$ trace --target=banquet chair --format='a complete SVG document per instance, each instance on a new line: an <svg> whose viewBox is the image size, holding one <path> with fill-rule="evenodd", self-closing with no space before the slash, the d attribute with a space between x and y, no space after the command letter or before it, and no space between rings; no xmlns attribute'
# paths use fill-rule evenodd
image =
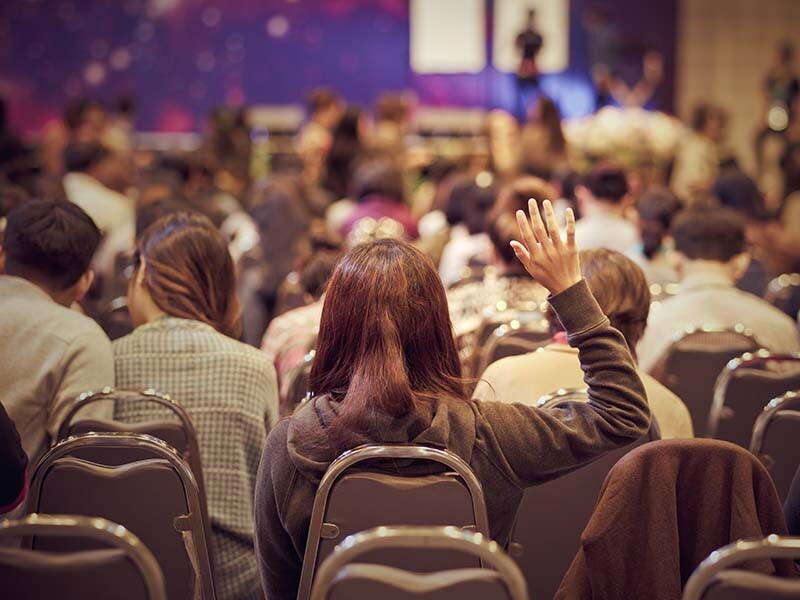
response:
<svg viewBox="0 0 800 600"><path fill-rule="evenodd" d="M172 600L194 599L196 590L206 600L214 600L215 596L207 531L196 481L188 464L164 441L142 434L112 432L83 434L71 437L58 443L46 453L37 466L32 477L29 501L32 512L99 516L120 524L140 538L158 560L164 574L168 598ZM130 450L134 448L153 457L119 465L103 465L75 457L83 450L96 448ZM86 544L74 539L41 539L37 537L25 540L26 547L47 550L85 550Z"/></svg>
<svg viewBox="0 0 800 600"><path fill-rule="evenodd" d="M484 496L480 483L466 462L451 452L436 448L408 445L365 445L344 453L331 464L319 484L312 510L299 588L298 599L305 600L309 598L316 570L337 544L348 536L377 526L400 525L450 525L471 529L488 536L488 519ZM422 553L398 550L377 553L369 559L384 565L410 567L419 570L441 570L465 565ZM414 467L415 475L401 475L398 466Z"/></svg>
<svg viewBox="0 0 800 600"><path fill-rule="evenodd" d="M127 296L122 296L110 300L102 309L96 317L98 323L102 328L108 337L113 341L131 333L133 329L130 312L127 301Z"/></svg>
<svg viewBox="0 0 800 600"><path fill-rule="evenodd" d="M135 535L120 525L101 518L66 515L32 514L20 519L0 521L0 579L3 596L17 600L37 600L41 598L57 598L61 600L79 600L112 595L117 600L166 600L163 574L154 556ZM4 545L1 541L16 539L23 536L35 536L40 539L65 537L89 540L100 543L101 549L54 552L26 549Z"/></svg>
<svg viewBox="0 0 800 600"><path fill-rule="evenodd" d="M684 401L690 413L695 431L702 432L707 424L712 401L714 384L718 376L729 361L740 356L744 353L758 350L758 345L751 332L741 325L730 328L705 327L689 328L677 336L651 372L652 375Z"/></svg>
<svg viewBox="0 0 800 600"><path fill-rule="evenodd" d="M90 391L80 394L64 417L57 435L59 441L71 436L94 432L116 432L146 434L164 441L172 447L190 466L199 490L203 514L208 515L203 472L196 431L189 415L183 407L168 395L152 390L134 391L116 390L110 386L97 391ZM84 407L103 402L134 402L152 409L162 409L169 415L141 423L131 424L112 420L90 419L76 419ZM146 448L134 445L108 447L100 446L87 446L71 455L78 458L105 465L115 466L152 457Z"/></svg>
<svg viewBox="0 0 800 600"><path fill-rule="evenodd" d="M478 350L476 374L482 374L489 365L503 358L531 352L547 344L551 338L548 322L543 319L526 322L522 322L517 319L512 319L495 328L488 339Z"/></svg>
<svg viewBox="0 0 800 600"><path fill-rule="evenodd" d="M800 598L800 578L788 578L738 569L742 563L768 559L800 559L800 538L785 537L770 535L763 539L741 540L712 552L710 556L699 565L687 582L681 600L786 600Z"/></svg>
<svg viewBox="0 0 800 600"><path fill-rule="evenodd" d="M657 425L653 419L650 432L629 446L612 451L566 475L540 485L526 489L510 537L508 550L523 572L530 592L534 598L552 598L579 547L581 534L591 515L605 477L617 461L628 452L641 445L660 438ZM536 407L549 409L570 401L588 401L586 389L560 389L539 399Z"/></svg>
<svg viewBox="0 0 800 600"><path fill-rule="evenodd" d="M311 600L364 600L378 598L385 600L415 599L458 600L465 598L479 598L483 600L527 600L528 596L524 579L517 566L503 551L498 544L481 534L465 531L455 527L379 527L347 537L322 564L312 591ZM439 553L473 555L489 568L464 568L424 573L380 565L357 562L363 555L392 549L402 549L409 552L427 552L434 550Z"/></svg>
<svg viewBox="0 0 800 600"><path fill-rule="evenodd" d="M766 300L790 316L793 320L797 320L797 311L800 310L800 273L785 273L776 277L769 282L765 296Z"/></svg>
<svg viewBox="0 0 800 600"><path fill-rule="evenodd" d="M315 354L315 350L311 349L304 357L302 362L287 375L289 381L286 398L286 404L283 408L284 414L289 415L305 400L310 396L309 384L310 374Z"/></svg>
<svg viewBox="0 0 800 600"><path fill-rule="evenodd" d="M791 391L769 402L758 417L755 423L750 444L750 451L762 461L772 477L781 500L786 498L793 478L800 462L800 445L797 440L800 435L800 391Z"/></svg>
<svg viewBox="0 0 800 600"><path fill-rule="evenodd" d="M749 447L754 423L766 404L771 400L791 390L800 389L800 354L772 354L764 349L754 353L747 353L736 359L731 360L723 370L716 382L705 436L735 443L745 448Z"/></svg>

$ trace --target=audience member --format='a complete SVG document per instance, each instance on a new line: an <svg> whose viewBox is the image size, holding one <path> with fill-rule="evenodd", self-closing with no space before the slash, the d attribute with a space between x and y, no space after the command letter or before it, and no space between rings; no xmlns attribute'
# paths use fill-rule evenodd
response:
<svg viewBox="0 0 800 600"><path fill-rule="evenodd" d="M553 171L568 168L568 146L561 125L561 117L557 106L551 99L541 94L533 110L532 119L521 129L522 168L526 171L545 168Z"/></svg>
<svg viewBox="0 0 800 600"><path fill-rule="evenodd" d="M365 125L360 108L351 107L346 110L333 130L331 146L327 154L323 187L329 191L336 200L346 197L349 192L348 188L358 159L364 154L365 146L363 139Z"/></svg>
<svg viewBox="0 0 800 600"><path fill-rule="evenodd" d="M0 515L9 513L22 503L27 493L27 482L26 471L28 460L22 445L21 439L14 422L13 422L0 402Z"/></svg>
<svg viewBox="0 0 800 600"><path fill-rule="evenodd" d="M628 186L625 172L621 167L607 163L600 163L593 168L580 184L576 186L575 192L581 217L576 225L576 242L579 248L584 249L606 248L622 253L627 253L638 244L639 238L636 227L625 215L629 203Z"/></svg>
<svg viewBox="0 0 800 600"><path fill-rule="evenodd" d="M168 394L190 414L197 433L212 531L210 543L217 595L220 599L260 598L260 593L253 544L253 496L258 463L268 431L278 420L278 403L274 369L260 352L236 340L240 332L240 308L236 293L234 265L222 236L207 217L189 213L164 216L145 231L138 243L135 272L129 286L128 300L135 331L113 343L113 354L118 386L122 389L156 389ZM131 423L144 422L168 416L164 408L128 400L118 402L113 413L117 420Z"/></svg>
<svg viewBox="0 0 800 600"><path fill-rule="evenodd" d="M488 235L491 245L489 263L490 267L481 279L467 282L448 290L447 298L455 334L459 337L476 331L486 317L488 312L496 313L508 310L519 310L527 312L537 312L547 295L546 290L536 281L531 278L517 259L510 243L518 234L515 212L526 207L529 198L545 198L551 195L549 186L541 179L530 177L522 177L501 189L494 207L488 216Z"/></svg>
<svg viewBox="0 0 800 600"><path fill-rule="evenodd" d="M267 597L288 598L296 596L311 511L317 486L328 465L342 452L366 443L414 443L446 448L469 463L485 491L491 538L505 546L524 488L564 474L604 453L639 438L649 428L649 413L644 390L622 336L612 328L580 276L572 219L568 219L566 244L562 241L549 201L544 203L550 238L532 202L533 228L520 212L524 244L515 241L515 250L528 271L553 294L550 300L571 341L579 348L591 400L586 406L574 404L553 412L522 405L469 400L448 315L444 289L429 258L405 242L385 239L356 247L341 260L329 283L309 386L315 395L271 431L262 459L256 496L256 528L259 568ZM393 472L415 474L419 464L392 465Z"/></svg>
<svg viewBox="0 0 800 600"><path fill-rule="evenodd" d="M35 464L55 438L62 419L76 397L82 392L114 385L114 369L110 341L94 321L69 307L82 299L91 285L94 276L89 264L100 240L100 232L87 214L73 203L34 199L14 209L9 215L0 256L0 334L3 343L0 349L0 380L6 382L0 393L0 400L17 426L30 464ZM96 411L88 409L81 416L108 416L107 407L99 406Z"/></svg>
<svg viewBox="0 0 800 600"><path fill-rule="evenodd" d="M720 147L725 134L726 116L722 109L712 105L702 104L695 108L691 121L691 131L678 147L670 183L671 187L681 200L689 206L708 202L708 193L718 173L721 160Z"/></svg>
<svg viewBox="0 0 800 600"><path fill-rule="evenodd" d="M311 183L316 183L322 174L325 158L332 145L332 132L341 117L344 106L340 97L335 91L325 88L317 88L311 92L307 102L308 120L301 130L297 140L297 150L304 163L307 181Z"/></svg>
<svg viewBox="0 0 800 600"><path fill-rule="evenodd" d="M733 327L739 323L751 330L759 344L773 352L792 352L800 350L794 322L779 310L756 296L736 289L735 284L747 268L750 259L745 246L744 222L735 212L721 208L697 208L684 211L677 216L672 226L672 234L675 244L678 272L681 278L680 293L655 306L649 317L647 329L638 346L639 367L648 372L652 371L675 337L688 328L706 325L722 327Z"/></svg>
<svg viewBox="0 0 800 600"><path fill-rule="evenodd" d="M674 217L678 214L682 207L680 200L666 187L652 187L641 195L636 204L638 219L638 226L641 242L638 247L629 253L643 270L649 282L658 284L673 283L677 281L678 276L675 270L671 255L673 242L669 234L671 224Z"/></svg>
<svg viewBox="0 0 800 600"><path fill-rule="evenodd" d="M491 243L486 232L486 217L493 205L498 191L494 176L487 171L482 171L476 174L463 175L453 185L447 200L445 215L450 226L450 239L443 249L439 265L439 273L446 288L459 281L472 266L481 267L490 262Z"/></svg>
<svg viewBox="0 0 800 600"><path fill-rule="evenodd" d="M406 202L405 184L402 171L396 163L389 159L378 158L361 164L356 170L354 176L354 199L357 203L341 227L340 234L346 239L363 219L370 219L379 224L384 220L390 220L395 226L400 237L412 240L418 237L417 225Z"/></svg>
<svg viewBox="0 0 800 600"><path fill-rule="evenodd" d="M486 400L501 399L505 402L517 402L534 405L538 398L562 388L584 388L585 384L577 349L569 346L562 325L551 311L546 311L553 336L551 343L539 351L502 359L492 364L482 375L473 396ZM614 251L599 249L580 252L581 272L592 293L613 327L621 333L635 357L636 345L644 332L650 307L650 292L644 273L633 261ZM680 399L651 376L640 372L652 413L663 439L693 437L692 421L688 409Z"/></svg>
<svg viewBox="0 0 800 600"><path fill-rule="evenodd" d="M800 536L800 467L799 467L791 483L789 491L784 504L784 512L787 524L789 536Z"/></svg>

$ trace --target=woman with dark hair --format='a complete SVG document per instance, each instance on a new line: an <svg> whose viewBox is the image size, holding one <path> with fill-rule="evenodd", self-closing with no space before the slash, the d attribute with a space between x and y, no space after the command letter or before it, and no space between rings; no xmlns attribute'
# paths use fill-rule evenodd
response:
<svg viewBox="0 0 800 600"><path fill-rule="evenodd" d="M330 191L337 200L345 197L349 191L348 187L352 177L354 163L364 151L361 136L363 126L361 110L355 107L349 107L344 113L333 132L331 147L326 157L325 176L323 187Z"/></svg>
<svg viewBox="0 0 800 600"><path fill-rule="evenodd" d="M549 300L568 334L570 344L577 346L591 400L585 404L574 403L555 410L542 410L522 405L470 400L452 332L444 289L431 261L411 245L397 240L381 240L355 247L337 266L327 289L309 387L315 395L271 431L262 459L256 496L256 540L262 581L268 598L292 598L296 596L312 505L318 483L331 462L342 452L366 443L410 443L446 448L469 463L485 490L492 538L505 546L525 487L539 484L572 470L607 451L638 439L649 429L649 411L643 386L621 333L612 328L582 278L574 237L574 216L568 213L566 242L562 241L550 202L544 202L547 230L533 201L529 207L533 228L521 210L517 216L523 242L513 241L514 250L528 272L553 294Z"/></svg>
<svg viewBox="0 0 800 600"><path fill-rule="evenodd" d="M669 257L669 253L672 243L669 233L672 220L682 208L682 203L668 188L657 186L649 189L637 200L636 205L638 220L638 227L641 239L641 246L633 251L631 256L641 267L647 277L648 282L661 284L675 282L679 279Z"/></svg>
<svg viewBox="0 0 800 600"><path fill-rule="evenodd" d="M534 109L531 121L525 124L521 132L522 167L524 171L532 173L562 169L568 167L568 149L567 142L562 129L560 112L553 100L544 95L540 95Z"/></svg>
<svg viewBox="0 0 800 600"><path fill-rule="evenodd" d="M236 293L234 266L224 238L207 217L185 212L164 216L147 229L138 242L134 273L129 284L128 302L135 331L113 343L117 388L122 389L155 389L168 394L189 412L197 432L212 531L210 542L218 599L261 598L253 542L253 494L258 463L269 427L277 421L278 410L276 378L273 367L261 352L236 340L241 330L240 308ZM169 413L153 405L121 400L115 407L115 418L123 422L138 423L168 417Z"/></svg>

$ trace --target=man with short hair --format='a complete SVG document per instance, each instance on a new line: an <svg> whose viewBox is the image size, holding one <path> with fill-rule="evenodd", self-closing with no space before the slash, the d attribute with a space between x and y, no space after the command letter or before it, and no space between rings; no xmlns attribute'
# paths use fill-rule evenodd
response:
<svg viewBox="0 0 800 600"><path fill-rule="evenodd" d="M637 347L640 369L651 372L675 338L688 328L706 325L731 328L740 323L751 331L760 345L770 351L782 353L800 350L795 324L789 317L759 297L737 289L735 283L747 269L750 259L745 246L745 224L736 212L722 208L696 208L683 211L674 219L671 230L675 245L677 270L681 278L681 288L678 294L653 307L645 334Z"/></svg>
<svg viewBox="0 0 800 600"><path fill-rule="evenodd" d="M576 223L575 236L577 247L582 250L604 248L627 254L639 244L639 235L635 224L624 216L629 203L627 177L624 168L608 163L601 163L592 169L580 185L576 186L575 192L581 217Z"/></svg>
<svg viewBox="0 0 800 600"><path fill-rule="evenodd" d="M30 464L34 465L54 440L62 419L74 399L82 392L114 385L113 355L110 340L94 321L69 307L83 297L91 285L94 275L89 266L100 241L100 232L89 216L73 203L34 199L14 209L9 215L0 252L0 319L0 382L0 400L18 429ZM81 416L105 414L109 407L103 407L96 411L82 411Z"/></svg>

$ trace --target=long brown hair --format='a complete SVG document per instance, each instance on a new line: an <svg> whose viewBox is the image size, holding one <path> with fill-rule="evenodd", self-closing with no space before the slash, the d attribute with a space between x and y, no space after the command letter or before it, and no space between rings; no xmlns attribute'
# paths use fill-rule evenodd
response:
<svg viewBox="0 0 800 600"><path fill-rule="evenodd" d="M402 241L383 239L357 246L342 258L328 284L320 325L316 354L310 376L310 389L317 395L328 394L340 403L338 415L329 432L335 445L341 438L336 433L348 430L369 431L372 416L379 412L400 418L412 411L418 403L436 399L468 400L452 330L444 288L429 258L412 246Z"/></svg>
<svg viewBox="0 0 800 600"><path fill-rule="evenodd" d="M144 263L144 284L156 305L168 315L207 323L221 333L237 339L241 332L241 309L236 293L236 280L233 262L224 237L208 218L197 213L181 212L164 216L147 228L138 243L137 258Z"/></svg>

